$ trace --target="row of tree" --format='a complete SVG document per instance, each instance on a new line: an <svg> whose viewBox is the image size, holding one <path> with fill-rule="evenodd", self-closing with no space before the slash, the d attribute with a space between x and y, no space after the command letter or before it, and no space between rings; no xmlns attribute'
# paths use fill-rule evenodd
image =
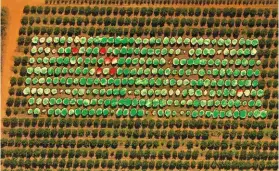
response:
<svg viewBox="0 0 279 171"><path fill-rule="evenodd" d="M11 97L10 96L7 100L6 105L9 107L25 107L27 104L28 100L25 98L15 97L17 98ZM23 90L19 88L19 92L21 90Z"/></svg>
<svg viewBox="0 0 279 171"><path fill-rule="evenodd" d="M125 148L142 149L146 148L149 149L151 148L156 149L160 146L164 146L166 143L166 148L172 148L176 149L180 146L185 146L189 149L192 149L195 144L196 147L200 147L200 149L213 149L217 150L222 149L233 149L233 148L237 150L251 148L251 149L255 148L258 150L262 149L267 150L267 149L272 150L276 150L278 147L278 142L274 141L256 141L258 142L243 140L245 141L238 140L234 141L220 140L216 141L210 140L197 141L189 140L182 141L176 140L172 141L164 142L156 140L126 140L125 143L121 142L115 139L109 140L89 138L85 139L80 139L76 140L75 138L71 139L55 139L51 138L51 139L46 138L34 139L27 139L23 138L23 139L18 138L14 139L11 138L7 139L3 138L1 141L2 148L7 147L5 146L12 147L31 147L29 148L38 147L51 148L55 147L60 148L69 148L69 147L73 148L77 147L78 148L111 148L116 149L119 145L123 143Z"/></svg>
<svg viewBox="0 0 279 171"><path fill-rule="evenodd" d="M278 65L276 60L274 59L264 59L262 63L262 67L265 68L269 67L269 68L273 69L274 68L278 66L276 65ZM277 52L276 55L277 57Z"/></svg>
<svg viewBox="0 0 279 171"><path fill-rule="evenodd" d="M90 157L92 159L103 159L114 158L120 160L124 158L131 159L171 159L188 160L192 159L195 160L199 159L199 152L196 150L181 150L177 151L163 150L122 150L110 151L106 149L105 150L97 149L99 150L77 149L62 149L64 150L56 149L24 149L8 150L2 149L1 154L2 158L40 158L38 157L47 158L74 158L78 159ZM257 161L260 160L274 160L278 159L277 153L270 151L262 151L262 152L258 150L254 151L240 150L242 151L224 150L220 151L212 150L204 151L205 155L204 156L206 160L214 159L215 160L229 160L236 159L245 160L249 160L253 159Z"/></svg>
<svg viewBox="0 0 279 171"><path fill-rule="evenodd" d="M180 139L180 138L184 139L188 138L191 139L195 137L197 139L204 138L202 139L207 139L209 135L209 133L207 130L203 131L198 130L196 131L188 130L190 131L182 130L184 131L176 130L178 131L169 130L171 131L164 130L160 131L158 130L154 131L150 130L151 131L141 130L142 131L136 130L127 130L123 129L119 130L115 129L114 131L110 131L105 129L93 129L92 131L88 130L80 129L44 129L40 128L36 130L37 129L31 128L33 129L24 129L20 128L16 129L13 128L8 131L9 136L11 137L15 137L21 138L22 136L27 137L35 138L35 137L39 138L43 137L47 138L52 137L52 138L59 137L57 138L70 137L74 138L78 137L82 137L86 136L87 137L91 136L94 138L101 137L99 138L106 137L110 137L117 138L121 137L136 138L134 139L147 137L150 138L154 138L158 139L163 138L173 139L171 138ZM258 138L262 137L256 133L256 135ZM250 136L253 137L253 135Z"/></svg>
<svg viewBox="0 0 279 171"><path fill-rule="evenodd" d="M100 7L96 6L92 7L88 6L87 7L81 6L62 6L58 7L54 6L50 7L51 6L30 6L28 5L24 7L23 12L26 14L41 14L48 15L50 14L55 15L59 14L64 15L69 15L102 16L106 15L107 16L114 15L114 16L118 15L123 16L127 15L128 16L170 16L174 17L185 16L194 16L198 17L203 16L216 17L214 16L221 17L219 16L235 18L236 17L249 17L247 16L253 17L257 16L260 17L264 16L266 18L270 17L276 18L278 13L276 8L272 9L266 8L265 9L259 8L212 8L192 8L194 7L186 8L160 7L134 7L136 8L130 7Z"/></svg>
<svg viewBox="0 0 279 171"><path fill-rule="evenodd" d="M278 72L275 71L277 70L262 70L261 75L262 78L267 78L267 77L276 79L277 77L278 79ZM266 58L265 60L264 58L263 63L264 68L266 68L270 65L273 65L273 60L270 62L268 62ZM268 81L264 83L268 86L266 87L270 87L271 84L270 83L271 80L268 80ZM277 86L276 85L275 80L272 80L274 82L273 87Z"/></svg>
<svg viewBox="0 0 279 171"><path fill-rule="evenodd" d="M6 34L6 32L8 21L8 9L4 7L1 7L1 35L2 41L5 36Z"/></svg>
<svg viewBox="0 0 279 171"><path fill-rule="evenodd" d="M5 40L4 42L7 33L8 17L8 9L4 7L1 7L1 54L4 54L3 53L3 47L5 43ZM1 62L2 64L3 62L3 60L4 56L2 55ZM2 66L1 64L1 68L2 70Z"/></svg>
<svg viewBox="0 0 279 171"><path fill-rule="evenodd" d="M275 71L277 70L267 70L269 71L265 70L262 70L261 76L263 77L261 78L268 78L266 77L276 79L278 78L278 72ZM263 63L264 61L264 66L268 67L269 62L268 61L267 63L265 58L264 60ZM266 81L263 83L267 85L267 87L268 87L267 83L269 83L267 82L270 80ZM276 85L276 83L273 84Z"/></svg>
<svg viewBox="0 0 279 171"><path fill-rule="evenodd" d="M9 89L9 93L11 97L8 98L6 104L9 107L24 107L26 106L28 101L26 97L19 97L23 95L22 90L23 92L23 88L18 88L14 89L13 87ZM264 98L267 100L264 100L262 105L264 108L268 108L267 107L272 110L272 109L276 109L278 108L277 103L278 105L278 102L273 100L269 100L272 96L272 98L276 98L278 93L278 91L276 90L270 91L269 89L265 89L267 90L264 90ZM270 80L266 83L270 83L271 80ZM15 98L12 96L16 95L16 97ZM98 105L101 107L104 105ZM274 71L269 71L269 73L272 72ZM190 105L186 105L189 106L190 108ZM63 84L60 85L63 86Z"/></svg>
<svg viewBox="0 0 279 171"><path fill-rule="evenodd" d="M149 139L153 138L158 139L166 139L164 138L171 139L191 139L195 137L197 139L208 139L209 135L209 131L205 130L198 130L194 131L190 130L189 131L185 130L168 130L170 131L164 130L150 130L148 131L144 129L142 130L134 130L116 129L112 130L100 129L87 130L81 129L58 129L40 128L36 129L32 128L30 129L16 128L12 128L7 131L10 137L16 137L21 138L22 136L27 137L36 138L34 137L40 138L42 137L47 138L51 137L54 138L56 137L61 138L65 137L67 138L71 137L73 138L78 137L82 137L86 136L87 137L92 136L93 138L102 137L110 137L117 138L122 137L133 138L137 139L138 138L144 138L148 137ZM251 131L247 130L243 131L229 131L225 130L223 133L223 138L226 139L231 139L231 140L235 138L240 139L244 138L245 139L261 139L265 136L264 134L265 132L261 130L256 132L255 130ZM273 131L270 135L271 139L277 139L276 131ZM277 129L276 124L274 124L275 129Z"/></svg>
<svg viewBox="0 0 279 171"><path fill-rule="evenodd" d="M6 35L8 20L8 9L4 7L1 7L1 39L3 43L3 39Z"/></svg>
<svg viewBox="0 0 279 171"><path fill-rule="evenodd" d="M144 36L142 35L149 36L185 36L183 35L196 37L198 36L205 37L203 36L214 37L226 37L239 38L240 35L246 35L249 37L253 37L253 35L263 36L263 37L267 36L267 30L263 29L264 30L255 30L249 29L242 31L238 28L230 29L232 28L213 28L215 29L207 28L208 29L202 28L181 28L183 27L175 28L166 27L164 28L152 28L134 27L130 28L122 27L110 27L112 26L102 28L98 27L97 28L93 27L55 27L36 26L32 27L21 27L20 32L21 36L19 36L18 41L18 45L24 45L28 46L31 42L31 38L24 36L25 34L29 35L46 35L52 36L50 35L65 36L78 36L82 35L97 36L103 35L108 36L106 35L113 36ZM269 46L278 44L278 40L274 40L268 39L267 40L263 39L260 43L260 47L263 48L267 45L269 49L271 47ZM277 31L274 35L274 31L270 31L269 37L278 36Z"/></svg>
<svg viewBox="0 0 279 171"><path fill-rule="evenodd" d="M4 167L13 169L17 167L23 167L28 169L33 168L49 169L66 168L81 168L96 169L100 168L105 169L113 169L111 168L120 169L138 169L136 170L144 169L142 170L149 169L153 170L170 169L224 169L228 170L233 169L233 170L237 169L244 170L250 169L257 170L275 170L279 167L277 161L252 161L254 162L238 160L228 161L194 161L196 160L191 161L161 160L151 161L143 160L96 160L88 159L90 160L80 159L82 160L76 159L47 159L42 158L38 159L22 159L12 158L14 159L4 158L3 163Z"/></svg>
<svg viewBox="0 0 279 171"><path fill-rule="evenodd" d="M278 100L276 99L277 97L276 98L274 94L273 97L274 99L269 100L265 100L263 101L263 105L262 105L264 108L272 110L273 109L278 109ZM266 99L267 97L271 98L269 94L271 92L269 91L265 91L266 95L265 93ZM275 92L277 91L273 91L273 94L277 93ZM274 116L278 117L278 116L276 113Z"/></svg>
<svg viewBox="0 0 279 171"><path fill-rule="evenodd" d="M11 97L9 97L6 103L8 107L6 108L6 112L5 112L7 116L11 116L13 113L14 115L21 114L26 114L26 107L28 100L25 98L15 97L17 98ZM271 97L275 99L265 100L263 100L263 102L262 106L266 109L270 109L267 116L269 119L274 118L274 119L278 119L278 113L277 113L271 110L276 109L278 109L278 101L274 98L278 97L276 95L278 91L275 90L273 91L271 96L271 92L266 90L265 93L266 98L269 97ZM90 116L89 118L95 117L99 118L101 118L103 117L101 116ZM77 119L81 117L79 116L75 116L77 117L71 117ZM16 90L20 91L23 89L19 88ZM105 115L103 118L106 118ZM13 89L10 90L13 91Z"/></svg>
<svg viewBox="0 0 279 171"><path fill-rule="evenodd" d="M109 128L120 129L118 128L127 129L125 128L134 129L141 129L149 130L145 128L154 129L158 129L158 130L170 128L173 130L182 129L180 128L187 129L187 128L194 129L212 129L210 130L219 129L235 129L239 128L246 129L257 129L261 130L267 128L277 129L278 124L277 120L271 121L268 123L264 120L216 120L208 119L210 120L196 119L186 119L188 120L174 119L172 118L167 120L143 119L120 119L116 118L110 119L100 119L98 118L94 119L88 118L84 119L74 118L28 118L22 118L13 117L9 118L3 118L3 127L27 127L38 127L40 128L45 127L49 128L50 127L54 128L58 127L62 128L77 127L85 128L83 127L92 128Z"/></svg>
<svg viewBox="0 0 279 171"><path fill-rule="evenodd" d="M227 0L45 0L45 4L87 4L91 5L94 4L117 5L121 5L126 4L130 5L131 4L135 4L139 5L146 4L150 5L159 4L170 5L175 4L192 5L190 4L201 5L211 5L209 4L216 5L226 4L229 5L251 5L255 4L262 5L277 4L277 0Z"/></svg>
<svg viewBox="0 0 279 171"><path fill-rule="evenodd" d="M75 25L80 26L96 25L103 26L101 25L108 26L131 26L135 27L137 26L144 27L148 26L157 27L164 27L165 25L169 26L178 27L192 26L207 27L211 28L214 27L234 27L247 26L251 28L256 27L261 27L268 28L266 27L274 28L278 24L276 19L257 19L253 18L247 19L239 19L241 18L235 19L234 18L228 19L224 18L222 19L210 17L211 18L171 18L167 18L163 17L159 18L155 17L151 18L141 17L142 18L134 17L119 17L121 18L113 17L100 17L96 18L96 17L91 18L85 17L70 17L70 18L66 16L62 17L58 16L59 17L44 17L41 21L41 17L23 16L21 20L21 24L25 26L30 25L31 26L35 24L40 25L44 24L47 25L61 25L68 26L66 25L75 26Z"/></svg>
<svg viewBox="0 0 279 171"><path fill-rule="evenodd" d="M27 46L32 44L32 39L31 35L45 35L46 33L50 35L54 34L56 36L60 34L63 36L68 33L69 36L73 36L76 32L80 33L81 29L83 34L89 34L90 36L94 36L96 31L96 35L100 35L103 32L111 32L115 33L119 28L113 27L105 27L103 30L100 28L95 29L94 27L86 28L81 28L79 27L71 29L55 27L54 29L49 27L43 27L33 26L25 27L21 27L19 32L21 36L18 39L18 44ZM250 38L254 33L254 37L260 38L258 36L264 37L258 41L261 48L269 48L264 50L260 48L257 53L258 56L261 57L263 56L267 58L270 56L273 58L275 58L277 54L276 49L270 50L271 47L277 47L279 41L270 39L275 35L277 36L273 29L269 29L268 33L266 29L261 30L257 28L254 32L248 29L247 32L242 32L241 34L248 34ZM236 28L234 30L228 29L207 29L202 28L198 29L193 27L192 31L192 35L194 34L197 36L204 36L205 34L210 37L213 33L214 38L220 35L224 35L230 36L233 32L233 37L237 38L240 34L240 29ZM154 28L149 29L141 30L130 29L130 32L133 31L134 32L142 31L146 34L153 34L150 36L160 33L160 34L165 33L169 34L169 32L176 34L178 33L179 36L183 36L186 31L186 35L190 35L191 30L182 28L170 30L167 26L166 30ZM129 32L128 28L124 28L124 31L128 33ZM120 28L121 33L123 33L123 29ZM268 39L263 38L267 35ZM23 36L27 34L29 36ZM98 32L101 31L101 33ZM144 32L147 31L147 33ZM112 36L114 35L109 35ZM123 35L118 35L121 36Z"/></svg>

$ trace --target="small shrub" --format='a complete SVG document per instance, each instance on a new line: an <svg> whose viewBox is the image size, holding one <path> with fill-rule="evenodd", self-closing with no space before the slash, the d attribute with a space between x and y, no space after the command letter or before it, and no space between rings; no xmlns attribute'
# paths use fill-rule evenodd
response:
<svg viewBox="0 0 279 171"><path fill-rule="evenodd" d="M10 97L9 97L6 103L9 107L13 106L14 102L14 98Z"/></svg>
<svg viewBox="0 0 279 171"><path fill-rule="evenodd" d="M13 87L9 89L9 95L12 95L10 96L14 95L15 91L15 89Z"/></svg>
<svg viewBox="0 0 279 171"><path fill-rule="evenodd" d="M28 46L27 48L26 46L24 49L24 54L28 54L29 50Z"/></svg>
<svg viewBox="0 0 279 171"><path fill-rule="evenodd" d="M18 43L18 45L23 45L25 40L24 36L20 36L17 41Z"/></svg>
<svg viewBox="0 0 279 171"><path fill-rule="evenodd" d="M14 57L14 66L19 66L21 63L21 57Z"/></svg>
<svg viewBox="0 0 279 171"><path fill-rule="evenodd" d="M22 68L21 66L20 72L20 76L25 76L27 74L27 70L25 66L23 66Z"/></svg>
<svg viewBox="0 0 279 171"><path fill-rule="evenodd" d="M14 77L12 77L10 81L10 85L13 86L17 83L17 79Z"/></svg>
<svg viewBox="0 0 279 171"><path fill-rule="evenodd" d="M12 112L11 108L7 108L6 111L6 115L9 116L10 116Z"/></svg>

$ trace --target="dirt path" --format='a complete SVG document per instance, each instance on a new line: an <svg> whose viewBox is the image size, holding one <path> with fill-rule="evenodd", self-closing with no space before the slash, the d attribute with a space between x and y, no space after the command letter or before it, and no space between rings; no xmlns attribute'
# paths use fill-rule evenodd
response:
<svg viewBox="0 0 279 171"><path fill-rule="evenodd" d="M7 7L9 14L8 18L8 22L7 33L5 41L5 46L3 47L5 54L5 58L1 60L3 61L1 75L1 115L2 117L5 112L6 108L5 104L9 95L8 90L10 86L9 81L12 76L13 58L13 56L20 55L24 55L17 52L16 51L17 45L18 31L21 25L20 22L21 17L22 19L23 12L22 12L25 5L29 4L30 5L40 5L44 4L44 0L27 0L29 1L23 0L2 0L1 4L3 7Z"/></svg>

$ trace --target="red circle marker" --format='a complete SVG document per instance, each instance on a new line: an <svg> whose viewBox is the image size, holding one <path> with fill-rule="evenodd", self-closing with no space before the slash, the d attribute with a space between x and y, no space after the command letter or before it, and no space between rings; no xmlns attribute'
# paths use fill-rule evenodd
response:
<svg viewBox="0 0 279 171"><path fill-rule="evenodd" d="M110 64L111 62L111 58L107 57L105 59L105 64Z"/></svg>
<svg viewBox="0 0 279 171"><path fill-rule="evenodd" d="M98 75L102 74L102 68L97 68L96 73Z"/></svg>
<svg viewBox="0 0 279 171"><path fill-rule="evenodd" d="M104 55L106 52L106 50L103 46L100 50L100 54Z"/></svg>
<svg viewBox="0 0 279 171"><path fill-rule="evenodd" d="M110 75L115 75L117 71L117 69L115 68L110 68Z"/></svg>
<svg viewBox="0 0 279 171"><path fill-rule="evenodd" d="M113 64L117 64L117 58L116 57L112 59L111 63Z"/></svg>
<svg viewBox="0 0 279 171"><path fill-rule="evenodd" d="M77 54L78 52L78 48L74 47L71 48L73 54Z"/></svg>

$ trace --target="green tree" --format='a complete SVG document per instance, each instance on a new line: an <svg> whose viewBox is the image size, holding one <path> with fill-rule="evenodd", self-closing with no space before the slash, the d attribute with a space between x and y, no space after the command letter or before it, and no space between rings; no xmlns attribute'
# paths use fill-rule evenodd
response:
<svg viewBox="0 0 279 171"><path fill-rule="evenodd" d="M23 25L27 25L29 20L27 16L23 16L21 20L21 24Z"/></svg>
<svg viewBox="0 0 279 171"><path fill-rule="evenodd" d="M43 7L42 6L38 6L37 8L37 12L38 14L42 14L43 12Z"/></svg>
<svg viewBox="0 0 279 171"><path fill-rule="evenodd" d="M274 27L276 26L277 22L275 19L270 19L269 22L269 27L273 28Z"/></svg>
<svg viewBox="0 0 279 171"><path fill-rule="evenodd" d="M196 8L195 11L195 16L200 16L201 14L201 9L200 8Z"/></svg>
<svg viewBox="0 0 279 171"><path fill-rule="evenodd" d="M25 5L27 6L24 6L23 12L26 14L29 14L30 10L30 6L29 5Z"/></svg>
<svg viewBox="0 0 279 171"><path fill-rule="evenodd" d="M267 19L270 15L270 9L266 8L264 10L264 15Z"/></svg>
<svg viewBox="0 0 279 171"><path fill-rule="evenodd" d="M31 6L31 10L30 10L32 14L35 14L37 10L37 7L35 6Z"/></svg>
<svg viewBox="0 0 279 171"><path fill-rule="evenodd" d="M51 8L51 12L54 16L56 14L57 10L57 8L55 6Z"/></svg>
<svg viewBox="0 0 279 171"><path fill-rule="evenodd" d="M119 10L119 14L123 16L125 15L126 11L126 9L124 8L120 8Z"/></svg>
<svg viewBox="0 0 279 171"><path fill-rule="evenodd" d="M13 106L14 102L14 98L10 97L9 97L6 103L9 107Z"/></svg>
<svg viewBox="0 0 279 171"><path fill-rule="evenodd" d="M272 12L272 16L273 18L277 17L278 11L279 10L273 9Z"/></svg>

